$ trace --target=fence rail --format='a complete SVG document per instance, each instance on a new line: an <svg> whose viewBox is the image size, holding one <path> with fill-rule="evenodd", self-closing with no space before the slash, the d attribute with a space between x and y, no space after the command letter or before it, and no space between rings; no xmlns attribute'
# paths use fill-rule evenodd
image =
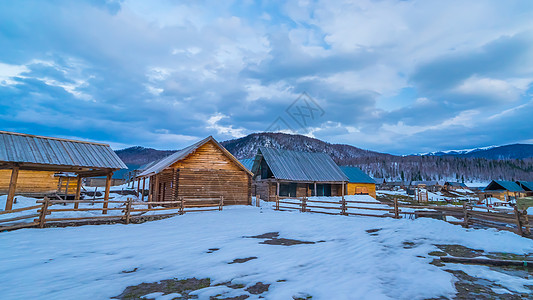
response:
<svg viewBox="0 0 533 300"><path fill-rule="evenodd" d="M0 231L31 227L36 227L44 228L46 224L56 224L62 222L111 221L120 221L128 225L134 219L145 217L164 217L176 215L180 215L190 212L221 211L224 205L224 198L222 196L218 198L198 198L186 199L180 196L178 201L154 202L142 202L129 198L125 201L109 201L106 203L121 204L121 207L79 207L79 203L88 204L100 204L105 205L106 201L76 200L51 200L46 197L42 200L37 201L38 205L0 212L0 215L6 216L15 215L12 217L0 219ZM59 214L73 212L94 212L101 211L102 213L97 215L65 216L57 215ZM74 204L74 207L64 208L55 206L54 205L61 205ZM108 211L121 211L118 214L106 215ZM19 215L17 214L26 211L33 211L34 213ZM165 211L174 211L169 213L157 213ZM147 214L150 212L156 212L155 214ZM26 220L26 222L12 222Z"/></svg>

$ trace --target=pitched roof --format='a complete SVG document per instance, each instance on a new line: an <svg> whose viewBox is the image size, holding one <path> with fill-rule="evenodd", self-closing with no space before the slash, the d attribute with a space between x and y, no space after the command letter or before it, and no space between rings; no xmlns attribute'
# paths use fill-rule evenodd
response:
<svg viewBox="0 0 533 300"><path fill-rule="evenodd" d="M254 160L254 158L247 158L239 160L240 163L249 170L251 170L253 166Z"/></svg>
<svg viewBox="0 0 533 300"><path fill-rule="evenodd" d="M531 181L518 181L517 183L525 190L529 191L533 191L533 182Z"/></svg>
<svg viewBox="0 0 533 300"><path fill-rule="evenodd" d="M505 190L513 192L524 192L524 189L523 189L516 183L512 181L504 181L500 180L494 181L494 180L484 189L487 190Z"/></svg>
<svg viewBox="0 0 533 300"><path fill-rule="evenodd" d="M324 153L319 153L303 152L260 147L254 161L252 170L254 174L257 172L261 158L267 163L275 178L283 180L314 182L340 182L347 181L348 179L328 154Z"/></svg>
<svg viewBox="0 0 533 300"><path fill-rule="evenodd" d="M197 142L187 147L159 160L149 164L147 166L138 176L143 177L159 173L160 172L169 167L175 163L186 158L190 154L205 144L209 142L213 142L224 154L238 165L242 169L251 175L251 172L245 167L228 151L221 145L211 136Z"/></svg>
<svg viewBox="0 0 533 300"><path fill-rule="evenodd" d="M111 148L107 144L39 136L12 132L0 131L0 162L5 162L35 165L45 165L107 169L126 169L127 167Z"/></svg>
<svg viewBox="0 0 533 300"><path fill-rule="evenodd" d="M343 172L348 178L350 183L370 183L375 184L376 182L369 176L359 168L358 167L342 166L340 168Z"/></svg>

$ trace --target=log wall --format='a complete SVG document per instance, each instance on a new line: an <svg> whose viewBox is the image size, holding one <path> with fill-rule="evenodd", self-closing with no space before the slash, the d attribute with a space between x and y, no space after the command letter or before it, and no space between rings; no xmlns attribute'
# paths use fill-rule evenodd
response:
<svg viewBox="0 0 533 300"><path fill-rule="evenodd" d="M19 172L16 189L16 195L37 195L53 193L57 192L61 180L53 175L57 172L39 171L20 170ZM0 171L0 194L7 194L11 177L11 169L4 169ZM71 178L69 184L69 194L75 194L77 181L76 178ZM64 193L66 186L67 179L64 177L61 188L61 192Z"/></svg>

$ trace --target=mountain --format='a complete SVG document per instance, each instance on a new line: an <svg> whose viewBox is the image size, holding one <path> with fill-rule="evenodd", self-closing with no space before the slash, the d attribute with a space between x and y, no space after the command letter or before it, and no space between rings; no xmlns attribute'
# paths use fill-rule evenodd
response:
<svg viewBox="0 0 533 300"><path fill-rule="evenodd" d="M466 157L475 158L498 159L520 159L533 158L533 145L529 144L513 144L511 145L497 146L493 146L473 149L461 150L452 150L435 152L420 154L422 156L447 156Z"/></svg>
<svg viewBox="0 0 533 300"><path fill-rule="evenodd" d="M263 146L290 150L328 153L338 165L357 166L373 177L394 180L441 180L486 182L494 179L511 180L522 180L533 181L533 166L532 145L523 145L519 144L479 149L449 151L441 155L437 154L398 156L367 150L344 144L333 144L305 136L280 133L254 133L242 138L225 141L220 143L238 159L253 157L259 147ZM176 151L170 150L158 150L140 147L134 147L116 151L118 155L131 169L169 155Z"/></svg>
<svg viewBox="0 0 533 300"><path fill-rule="evenodd" d="M254 157L257 151L260 146L274 148L298 151L315 152L324 152L328 154L338 162L342 162L351 158L362 157L375 157L390 156L392 155L367 150L344 144L332 144L313 138L301 135L294 135L282 133L254 133L242 138L225 141L220 143L238 159Z"/></svg>

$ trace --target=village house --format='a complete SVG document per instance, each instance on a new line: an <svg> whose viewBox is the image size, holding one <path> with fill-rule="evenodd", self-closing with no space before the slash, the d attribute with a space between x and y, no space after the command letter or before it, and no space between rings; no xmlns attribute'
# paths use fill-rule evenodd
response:
<svg viewBox="0 0 533 300"><path fill-rule="evenodd" d="M525 192L527 196L533 196L533 182L531 181L516 181L516 182Z"/></svg>
<svg viewBox="0 0 533 300"><path fill-rule="evenodd" d="M339 167L348 178L348 181L346 185L346 195L351 195L364 194L369 195L376 198L376 185L375 181L358 167L344 166Z"/></svg>
<svg viewBox="0 0 533 300"><path fill-rule="evenodd" d="M106 185L104 197L104 201L108 201L111 179L113 172L127 167L107 144L39 136L19 133L0 131L0 189L0 193L8 194L5 210L12 210L14 195L30 195L36 197L48 196L63 199L70 197L74 199L80 199L82 178L101 176L106 176Z"/></svg>
<svg viewBox="0 0 533 300"><path fill-rule="evenodd" d="M324 153L314 153L285 150L260 147L254 159L252 170L254 177L254 186L253 191L254 195L259 195L261 199L269 201L275 200L276 196L281 197L327 196L339 196L345 193L345 185L348 179L328 154Z"/></svg>
<svg viewBox="0 0 533 300"><path fill-rule="evenodd" d="M511 201L516 200L517 197L522 197L526 195L526 191L515 182L511 181L493 180L483 191L480 195L480 200L491 198L496 198L502 201L506 201L507 202Z"/></svg>
<svg viewBox="0 0 533 300"><path fill-rule="evenodd" d="M438 181L434 180L432 181L412 181L410 184L410 188L413 189L413 188L424 189L431 192L436 192L440 191L443 187L444 186L444 182L442 181Z"/></svg>
<svg viewBox="0 0 533 300"><path fill-rule="evenodd" d="M247 169L230 153L211 136L202 140L171 155L147 165L137 178L142 181L143 199L147 178L149 183L149 189L148 199L153 202L176 201L181 197L188 199L213 199L223 197L224 205L244 205L251 204L251 193L252 173Z"/></svg>

